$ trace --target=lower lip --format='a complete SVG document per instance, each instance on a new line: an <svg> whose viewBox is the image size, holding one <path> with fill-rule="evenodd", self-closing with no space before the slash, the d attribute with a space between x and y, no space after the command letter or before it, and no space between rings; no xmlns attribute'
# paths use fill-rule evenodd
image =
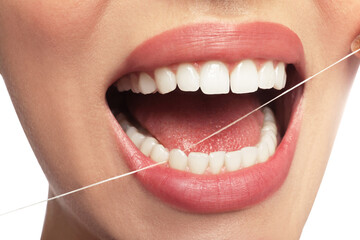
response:
<svg viewBox="0 0 360 240"><path fill-rule="evenodd" d="M275 153L267 162L255 165L251 167L232 172L215 175L197 175L187 172L179 171L167 167L161 166L156 167L137 173L137 177L147 190L172 206L185 211L200 213L211 213L231 211L242 209L250 206L264 200L279 189L287 177L295 151L302 117L302 97L298 95L298 99L294 102L292 114L287 130ZM155 162L141 153L134 145L123 131L113 116L112 118L113 126L116 133L116 138L121 154L132 170L139 169L154 164Z"/></svg>

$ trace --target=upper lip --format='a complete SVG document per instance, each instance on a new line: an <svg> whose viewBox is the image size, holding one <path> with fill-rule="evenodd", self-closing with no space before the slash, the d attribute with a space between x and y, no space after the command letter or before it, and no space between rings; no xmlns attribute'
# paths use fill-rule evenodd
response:
<svg viewBox="0 0 360 240"><path fill-rule="evenodd" d="M211 23L200 23L182 27L166 31L146 41L135 48L121 65L111 83L111 84L124 75L132 72L147 71L151 71L156 68L184 62L197 62L211 60L217 60L231 63L239 61L243 59L264 59L275 60L289 64L293 64L299 73L303 75L305 69L304 52L300 38L291 30L287 27L281 24L266 22L250 22L252 23L233 24Z"/></svg>
<svg viewBox="0 0 360 240"><path fill-rule="evenodd" d="M298 72L303 73L305 65L303 48L299 37L287 27L279 24L263 22L236 24L204 23L191 25L167 31L146 41L135 49L122 64L113 81L128 73L142 71L151 71L155 68L183 62L194 62L212 60L218 60L226 62L235 62L244 59L269 59L295 65ZM266 163L258 164L240 171L217 175L204 175L197 177L192 174L162 167L154 168L138 174L139 179L147 189L164 200L184 209L197 212L211 212L228 211L246 207L263 200L280 187L287 176L295 150L302 114L300 101L297 99L298 104L294 105L292 117L287 131L275 154ZM153 163L150 159L146 157L133 145L114 118L113 119L114 127L121 154L131 168L136 169L147 166Z"/></svg>

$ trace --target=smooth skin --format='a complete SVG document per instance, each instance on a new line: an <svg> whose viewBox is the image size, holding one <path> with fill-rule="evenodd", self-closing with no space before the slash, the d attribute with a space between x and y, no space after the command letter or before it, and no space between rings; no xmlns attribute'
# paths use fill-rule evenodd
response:
<svg viewBox="0 0 360 240"><path fill-rule="evenodd" d="M174 27L201 22L222 22L237 23L253 21L264 21L277 22L287 26L297 33L303 42L306 59L306 76L310 76L349 53L351 43L360 32L360 0L310 0L299 1L285 0L237 0L212 1L208 0L85 0L81 1L35 0L0 0L0 69L25 132L41 166L50 183L49 197L110 177L130 171L118 153L109 119L111 118L105 98L105 93L118 67L137 46L149 38ZM260 239L298 239L310 211L325 169L347 95L360 62L355 57L347 60L306 84L304 95L304 114L296 153L287 179L279 191L261 203L244 210L227 213L206 215L186 213L173 208L154 197L141 186L134 176L129 177L78 193L49 203L47 210L42 239Z"/></svg>

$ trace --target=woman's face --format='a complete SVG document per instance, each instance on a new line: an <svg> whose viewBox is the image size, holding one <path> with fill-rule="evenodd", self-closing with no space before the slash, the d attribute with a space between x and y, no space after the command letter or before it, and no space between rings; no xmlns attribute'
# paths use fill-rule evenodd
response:
<svg viewBox="0 0 360 240"><path fill-rule="evenodd" d="M150 159L140 152L144 139L138 134L131 139L139 144L136 149L115 119L114 114L125 111L125 115L131 123L135 121L169 150L179 148L186 151L187 157L177 150L170 153L170 163L60 199L49 204L43 236L57 232L58 236L94 236L107 239L263 239L298 239L311 207L326 165L347 94L358 65L354 58L347 60L309 82L301 89L271 105L276 120L278 148L273 155L271 148L275 137L265 137L264 123L272 117L260 111L245 119L237 125L190 149L188 147L256 107L282 91L271 89L254 91L258 88L268 88L268 83L283 80L281 62L287 64L287 88L314 74L349 53L350 44L360 29L360 4L358 0L336 1L321 0L293 1L209 1L205 0L101 1L11 1L1 0L0 5L0 71L4 78L19 117L33 149L50 183L50 195L55 195L139 168L167 158L167 152L149 139L146 148ZM132 91L152 92L156 88L160 94L118 93L112 85L124 86L126 81L132 83ZM177 81L178 88L183 84L182 90L162 94L173 89L170 81ZM206 155L188 153L203 151ZM228 153L209 154L222 150ZM273 128L274 124L268 124L267 130ZM247 147L247 151L236 151Z"/></svg>

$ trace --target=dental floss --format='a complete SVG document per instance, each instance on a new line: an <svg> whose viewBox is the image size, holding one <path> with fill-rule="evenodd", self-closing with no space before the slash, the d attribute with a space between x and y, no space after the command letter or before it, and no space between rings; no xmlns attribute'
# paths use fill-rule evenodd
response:
<svg viewBox="0 0 360 240"><path fill-rule="evenodd" d="M341 62L354 55L360 52L360 49L357 49L334 63L323 69L317 73L306 79L297 84L289 89L285 91L246 114L224 127L213 133L201 140L196 143L191 145L184 150L186 151L216 135L234 125L245 118L264 107L274 101L288 93L324 72ZM53 197L18 208L1 213L0 212L0 217L20 210L57 199L91 188L102 184L122 178L145 170L167 163L167 161L163 161L132 171L113 177L79 188L73 190Z"/></svg>

